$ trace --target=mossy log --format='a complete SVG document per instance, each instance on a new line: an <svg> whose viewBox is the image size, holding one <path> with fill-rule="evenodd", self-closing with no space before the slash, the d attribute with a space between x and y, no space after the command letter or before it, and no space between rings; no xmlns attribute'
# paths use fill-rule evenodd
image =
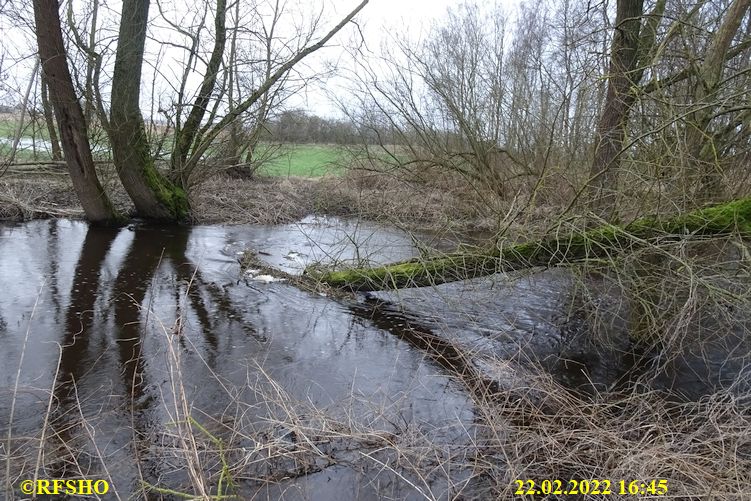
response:
<svg viewBox="0 0 751 501"><path fill-rule="evenodd" d="M641 218L625 226L605 225L587 231L560 233L535 241L474 253L456 253L429 259L417 259L379 267L350 269L323 273L310 271L311 275L332 286L357 291L366 291L426 286L489 275L495 273L534 267L547 266L605 258L646 245L655 238L673 235L677 237L688 234L724 234L735 231L751 235L751 198L745 198L679 215L668 219Z"/></svg>

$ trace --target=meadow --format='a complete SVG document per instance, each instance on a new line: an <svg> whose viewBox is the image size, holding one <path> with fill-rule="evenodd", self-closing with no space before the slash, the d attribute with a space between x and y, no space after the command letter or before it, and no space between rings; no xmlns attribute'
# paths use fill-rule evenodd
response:
<svg viewBox="0 0 751 501"><path fill-rule="evenodd" d="M342 164L343 155L338 145L322 144L288 144L282 146L277 155L259 169L259 174L274 177L320 177L326 175L340 176L344 171Z"/></svg>
<svg viewBox="0 0 751 501"><path fill-rule="evenodd" d="M282 144L273 155L258 168L258 174L270 177L300 177L313 178L329 175L340 176L344 171L340 146L329 144ZM46 130L38 128L32 132L31 126L27 123L20 141L15 158L16 162L46 161L51 159L50 147ZM17 126L17 120L6 116L0 116L0 158L5 158L10 152Z"/></svg>

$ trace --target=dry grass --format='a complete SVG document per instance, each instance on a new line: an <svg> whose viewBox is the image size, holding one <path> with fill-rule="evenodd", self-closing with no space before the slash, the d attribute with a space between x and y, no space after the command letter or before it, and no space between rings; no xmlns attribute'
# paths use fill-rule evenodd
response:
<svg viewBox="0 0 751 501"><path fill-rule="evenodd" d="M550 176L544 188L533 197L529 182L517 182L507 200L494 197L490 191L471 186L451 172L429 171L418 176L405 171L397 173L352 170L341 176L327 176L316 178L286 177L260 177L253 179L237 179L219 175L207 179L191 192L191 222L199 224L276 224L293 222L311 214L353 217L390 224L409 230L426 230L464 237L469 233L488 235L503 230L508 234L528 236L545 229L566 207L564 195L572 190L560 176ZM0 178L0 220L25 220L43 217L82 217L83 213L68 178L64 173L40 172L26 174L18 173ZM111 168L100 166L100 178L116 208L123 214L133 214L133 206Z"/></svg>
<svg viewBox="0 0 751 501"><path fill-rule="evenodd" d="M444 186L424 184L383 174L350 173L342 177L302 178L260 178L252 180L242 180L216 177L206 182L193 195L193 221L201 223L214 223L218 222L272 224L291 222L310 214L320 214L359 218L393 224L412 229L416 228L440 230L487 230L493 228L497 221L483 215L480 208L481 202L472 192L459 189L447 190Z"/></svg>
<svg viewBox="0 0 751 501"><path fill-rule="evenodd" d="M610 479L615 492L618 481L667 479L669 497L681 499L745 499L751 494L751 416L749 412L751 394L736 395L733 391L720 391L697 402L671 405L662 394L636 386L627 391L600 394L587 398L578 397L543 374L536 381L529 381L538 393L544 392L547 410L556 408L556 412L535 412L534 401L504 400L479 406L490 437L485 449L484 467L490 480L493 497L505 499L513 497L517 479L531 479L539 482L544 479L575 479ZM584 499L610 499L606 496L589 495ZM508 419L525 424L508 427ZM497 436L498 429L508 431L504 437Z"/></svg>
<svg viewBox="0 0 751 501"><path fill-rule="evenodd" d="M615 491L619 481L666 479L672 499L747 499L751 477L751 418L748 413L749 397L720 391L696 403L668 404L660 394L635 390L631 393L600 395L593 399L580 399L544 376L527 383L546 395L548 407L557 406L557 413L536 411L535 402L519 398L520 388L509 399L495 395L476 406L478 429L469 446L443 443L409 425L392 431L354 419L338 418L330 412L290 398L278 384L263 378L249 377L249 387L274 414L260 425L256 418L257 405L239 400L221 416L207 416L196 410L161 433L149 450L140 453L157 459L173 471L168 478L149 478L147 472L139 494L126 487L109 493L112 498L129 499L179 498L208 499L237 495L239 499L276 497L295 484L295 479L333 467L348 467L374 479L400 482L402 492L425 499L509 499L514 497L517 479L521 480L568 479L610 479ZM60 428L46 438L42 453L39 439L31 437L14 450L14 459L40 457L37 463L14 462L8 484L15 486L21 478L60 476L67 478L108 478L118 467L110 457L91 455L101 415L93 419L80 418L69 425L78 433L75 440L59 438ZM592 495L582 499L608 499L612 497ZM14 446L25 438L15 437ZM354 403L340 402L343 408ZM132 447L144 447L136 441Z"/></svg>
<svg viewBox="0 0 751 501"><path fill-rule="evenodd" d="M26 220L41 217L78 217L82 216L82 211L76 207L78 204L72 191L68 195L69 184L62 180L57 181L53 180L29 179L22 182L15 180L7 182L0 181L0 219L11 220Z"/></svg>
<svg viewBox="0 0 751 501"><path fill-rule="evenodd" d="M71 218L83 218L83 213L67 173L47 171L42 173L10 175L0 178L0 220L10 220L19 221L40 218L56 217ZM126 214L132 212L133 206L123 188L113 180L111 175L103 174L101 181L106 186L111 201L119 211Z"/></svg>
<svg viewBox="0 0 751 501"><path fill-rule="evenodd" d="M290 177L261 177L250 180L215 176L204 182L191 193L192 222L200 224L220 223L229 224L275 224L293 222L309 214L321 214L359 218L390 223L412 229L457 230L491 230L497 226L497 218L482 211L483 200L474 191L457 188L448 190L443 183L427 184L408 179L395 178L386 174L350 174L339 177L304 178ZM24 220L42 217L83 217L82 211L68 178L64 175L41 174L37 175L8 176L0 180L0 220ZM131 214L133 207L122 188L111 176L103 176L103 182L115 205L122 213Z"/></svg>
<svg viewBox="0 0 751 501"><path fill-rule="evenodd" d="M748 343L751 338L748 240L738 235L723 238L656 241L640 251L574 269L579 278L571 314L580 316L580 331L595 348L592 356L609 357L626 344L639 362L622 380L581 393L573 390L530 361L524 370L500 358L484 363L520 372L510 385L477 384L484 374L449 361L443 364L474 398L475 424L462 435L464 443L449 442L393 415L393 409L374 407L355 394L325 409L294 398L260 366L249 367L244 387L225 387L232 402L219 417L200 412L187 397L181 372L180 323L162 328L170 377L169 413L171 425L156 432L146 446L136 433L129 447L172 467L170 476L154 478L139 468L141 492L120 492L120 497L217 499L223 496L279 498L302 476L344 466L374 480L395 484L417 499L513 499L518 480L542 480L607 479L616 493L620 482L667 480L669 493L661 499L751 499L751 392ZM469 228L493 231L502 228L514 235L533 233L556 224L571 197L563 178L554 177L538 195L530 185L521 185L513 197L488 203L484 195L448 178L436 176L429 181L377 173L314 180L298 178L245 181L214 178L193 195L194 221L272 224L296 220L311 212L361 217L413 227L419 224L448 232ZM107 477L120 466L97 450L95 436L108 411L86 419L80 401L64 419L54 414L53 389L35 388L35 392L50 403L48 420L35 436L11 436L1 458L7 466L6 489L24 478L62 470L77 477ZM54 199L74 206L64 184L5 183L0 210L10 218L31 217L44 213L30 208ZM670 393L668 373L681 365L693 370L728 371L722 385L690 396ZM665 204L656 195L627 209L636 214ZM436 345L412 343L438 361L448 353ZM580 495L580 499L616 499L622 496ZM452 346L463 360L471 361L474 355Z"/></svg>

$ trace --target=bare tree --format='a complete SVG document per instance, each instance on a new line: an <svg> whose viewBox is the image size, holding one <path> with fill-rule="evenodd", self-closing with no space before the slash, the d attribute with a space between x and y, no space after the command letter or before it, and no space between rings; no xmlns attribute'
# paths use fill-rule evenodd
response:
<svg viewBox="0 0 751 501"><path fill-rule="evenodd" d="M276 84L288 76L290 71L304 59L323 47L357 15L367 4L369 0L363 0L333 28L316 42L312 42L312 38L305 41L305 45L296 50L283 61L278 63L273 71L259 81L256 87L250 93L237 103L220 119L207 122L202 126L201 133L196 135L190 148L190 154L182 165L180 176L190 184L191 176L198 166L203 156L221 134L246 113L265 99Z"/></svg>
<svg viewBox="0 0 751 501"><path fill-rule="evenodd" d="M418 42L397 36L381 56L362 50L356 54L352 105L346 104L363 133L363 142L375 142L377 151L363 145L355 160L364 166L420 170L426 167L459 173L472 185L502 198L531 188L533 201L539 189L564 178L574 201L584 192L590 208L600 218L616 221L619 212L633 216L665 195L688 210L703 198L695 187L722 196L717 183L731 170L742 175L744 160L751 156L751 113L748 109L751 50L751 24L747 0L684 2L619 0L612 29L608 6L566 1L540 3L522 9L514 26L499 13L472 3L452 10ZM526 184L513 184L522 175Z"/></svg>
<svg viewBox="0 0 751 501"><path fill-rule="evenodd" d="M101 56L95 51L99 9L99 2L90 2L90 13L87 17L90 22L89 28L83 35L75 22L73 2L68 2L66 12L67 26L70 31L75 46L82 52L85 62L85 80L76 79L81 83L80 88L83 98L83 110L88 126L92 126L92 122L96 109L96 96L99 86L99 77L101 70ZM84 34L88 36L85 40Z"/></svg>
<svg viewBox="0 0 751 501"><path fill-rule="evenodd" d="M627 122L632 101L628 97L634 82L634 73L637 69L640 30L643 11L643 0L618 0L615 30L611 52L611 61L608 79L608 89L604 108L598 124L595 154L591 169L590 200L593 211L601 218L607 220L617 218L616 193L618 182L618 159L623 148L625 126Z"/></svg>
<svg viewBox="0 0 751 501"><path fill-rule="evenodd" d="M274 0L271 6L271 15L261 16L250 24L261 28L250 30L243 27L245 18L236 5L234 16L235 28L233 32L227 70L229 77L227 83L227 94L230 111L259 85L270 77L287 60L284 53L290 45L296 44L296 40L288 40L280 45L278 30L284 16L285 2ZM253 175L262 165L280 156L281 144L269 142L268 122L283 108L286 99L302 89L310 77L305 78L299 86L290 82L291 68L266 94L229 126L229 139L225 141L222 162L227 165L229 174L244 176ZM299 40L308 39L310 35L299 29L293 37ZM266 143L260 148L261 138L266 138ZM249 15L259 15L258 11Z"/></svg>
<svg viewBox="0 0 751 501"><path fill-rule="evenodd" d="M62 146L74 188L88 220L95 222L105 222L117 219L117 215L98 179L91 153L84 116L74 89L66 58L60 56L66 53L62 35L57 0L34 0L33 3L39 52L46 81L49 87L50 99L54 108L62 141Z"/></svg>
<svg viewBox="0 0 751 501"><path fill-rule="evenodd" d="M122 8L118 44L113 76L109 132L115 166L122 183L140 216L151 219L164 220L182 219L187 215L188 203L185 191L172 183L157 170L152 157L140 106L141 73L148 20L149 0L124 0Z"/></svg>
<svg viewBox="0 0 751 501"><path fill-rule="evenodd" d="M216 84L224 53L226 41L226 28L225 24L227 11L226 0L217 0L215 14L215 28L214 32L215 42L200 88L185 124L175 129L175 144L171 160L171 170L174 178L178 179L184 172L184 166L187 161L190 149L200 132L200 127ZM186 186L188 181L182 177L181 185Z"/></svg>
<svg viewBox="0 0 751 501"><path fill-rule="evenodd" d="M471 4L452 9L418 43L396 35L391 44L380 57L363 50L355 57L356 69L353 73L355 105L344 104L344 109L352 109L351 118L359 123L364 142L374 142L381 151L364 152L376 164L416 171L426 168L460 174L471 186L501 199L514 196L524 184L543 184L553 164L557 170L582 163L582 149L589 147L593 135L588 120L595 112L599 76L598 67L599 27L581 4L565 1L551 10L545 3L522 8L515 24L501 10Z"/></svg>
<svg viewBox="0 0 751 501"><path fill-rule="evenodd" d="M52 158L55 162L63 159L56 128L54 121L54 112L51 104L49 101L49 90L46 82L46 78L43 73L41 80L41 98L44 118L50 141Z"/></svg>
<svg viewBox="0 0 751 501"><path fill-rule="evenodd" d="M734 0L706 51L703 62L698 70L698 78L693 97L697 109L689 116L687 142L700 181L697 190L697 199L705 201L717 197L721 191L722 174L719 170L717 161L718 137L711 131L710 123L717 115L717 108L723 105L719 102L723 71L731 44L738 31L745 16L751 6L751 0ZM731 130L740 127L747 127L751 120L747 106L727 127ZM721 114L727 114L726 109Z"/></svg>
<svg viewBox="0 0 751 501"><path fill-rule="evenodd" d="M143 119L139 108L140 84L149 7L149 0L125 0L121 19L118 48L113 76L111 114L109 132L116 167L121 180L140 215L147 218L172 220L184 217L189 209L185 189L191 185L192 174L207 151L222 132L268 94L271 88L302 60L328 43L331 38L353 19L369 1L364 0L318 41L305 46L295 53L259 84L253 92L230 109L221 119L217 119L220 101L216 99L206 121L204 117L217 81L217 76L226 43L225 23L226 3L222 0L217 1L215 44L198 94L184 125L176 130L175 145L171 162L173 179L178 180L177 185L157 171L151 156Z"/></svg>
<svg viewBox="0 0 751 501"><path fill-rule="evenodd" d="M624 147L639 146L630 152L633 159L654 170L656 191L668 193L672 201L685 208L723 196L723 180L734 171L744 178L745 165L744 156L750 147L748 100L750 79L747 70L751 50L751 37L748 28L741 30L742 21L748 13L748 5L728 0L720 2L702 1L687 5L668 2L664 19L674 20L662 30L656 29L659 23L651 15L645 22L640 43L639 67L635 73L635 83L647 75L646 82L633 86L629 97L639 103L639 112L629 129L632 140ZM651 35L653 44L645 44Z"/></svg>

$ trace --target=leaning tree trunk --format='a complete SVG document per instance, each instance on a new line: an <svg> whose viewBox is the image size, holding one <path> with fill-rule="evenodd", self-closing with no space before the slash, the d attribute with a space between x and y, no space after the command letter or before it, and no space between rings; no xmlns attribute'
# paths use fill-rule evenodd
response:
<svg viewBox="0 0 751 501"><path fill-rule="evenodd" d="M187 187L190 181L184 177L184 167L187 161L190 149L199 133L200 127L216 84L218 74L220 70L226 42L226 0L217 0L215 15L215 41L211 56L208 62L203 81L189 115L183 127L175 132L175 145L171 160L172 178L180 180L183 187Z"/></svg>
<svg viewBox="0 0 751 501"><path fill-rule="evenodd" d="M663 221L647 218L639 219L624 227L609 224L587 231L565 234L517 245L475 253L457 253L430 259L415 260L373 268L343 270L321 273L311 269L305 274L332 286L358 291L420 287L473 278L531 267L544 267L596 259L610 258L614 255L648 245L654 239L675 235L677 239L686 234L723 234L734 231L751 234L751 197L679 215Z"/></svg>
<svg viewBox="0 0 751 501"><path fill-rule="evenodd" d="M139 215L148 219L175 221L186 217L189 207L185 191L168 180L155 168L139 105L142 67L150 0L123 0L118 44L113 74L110 125L108 129L116 169L126 191L133 202Z"/></svg>
<svg viewBox="0 0 751 501"><path fill-rule="evenodd" d="M54 111L49 100L49 91L45 76L43 71L41 81L41 98L44 118L50 140L52 160L59 161L63 159L62 153L54 120Z"/></svg>
<svg viewBox="0 0 751 501"><path fill-rule="evenodd" d="M50 96L59 127L63 150L74 188L88 220L95 222L103 222L117 219L117 215L98 179L91 152L84 116L74 89L66 58L59 16L59 6L57 0L33 0L39 54Z"/></svg>
<svg viewBox="0 0 751 501"><path fill-rule="evenodd" d="M589 199L593 212L602 219L609 221L617 219L616 196L618 181L619 160L623 146L626 124L633 99L629 97L635 71L637 67L643 0L618 0L615 31L613 40L607 92L604 106L597 129L597 141L594 158L590 173Z"/></svg>

